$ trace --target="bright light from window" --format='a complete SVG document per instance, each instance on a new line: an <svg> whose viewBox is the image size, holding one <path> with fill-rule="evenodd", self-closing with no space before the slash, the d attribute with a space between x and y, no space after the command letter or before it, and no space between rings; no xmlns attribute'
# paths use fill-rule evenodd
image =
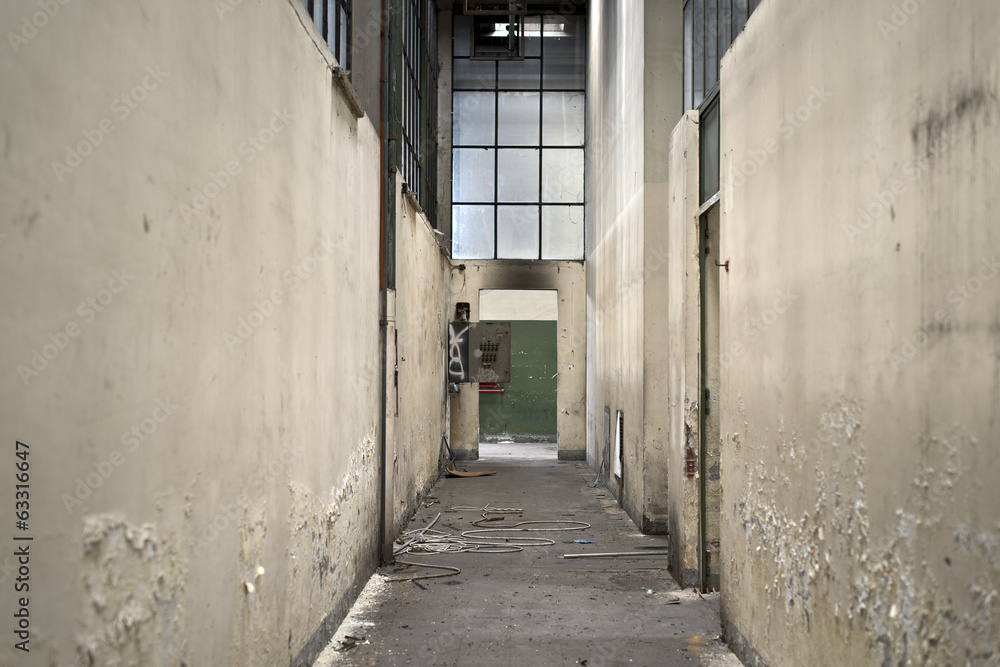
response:
<svg viewBox="0 0 1000 667"><path fill-rule="evenodd" d="M537 19L533 21L529 20L524 23L522 27L522 37L538 37L542 36L541 22ZM566 24L561 23L548 25L544 37L566 37L570 36L564 30ZM494 23L494 32L489 36L494 37L505 37L509 36L510 24L506 23Z"/></svg>

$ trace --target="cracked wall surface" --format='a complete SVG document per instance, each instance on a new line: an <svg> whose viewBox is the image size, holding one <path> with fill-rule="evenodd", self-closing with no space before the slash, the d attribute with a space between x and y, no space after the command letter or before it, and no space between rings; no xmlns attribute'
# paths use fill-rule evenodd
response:
<svg viewBox="0 0 1000 667"><path fill-rule="evenodd" d="M787 2L763 2L722 63L722 253L732 264L722 281L723 411L723 612L727 639L750 664L995 665L1000 658L1000 573L996 442L1000 442L1000 281L996 155L1000 145L1000 7L989 1L937 3Z"/></svg>

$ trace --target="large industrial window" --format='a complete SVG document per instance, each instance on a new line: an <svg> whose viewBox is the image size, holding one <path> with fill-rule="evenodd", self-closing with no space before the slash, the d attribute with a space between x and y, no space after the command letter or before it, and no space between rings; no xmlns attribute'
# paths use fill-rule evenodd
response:
<svg viewBox="0 0 1000 667"><path fill-rule="evenodd" d="M699 108L718 82L721 59L745 25L749 17L759 4L761 0L687 0L684 9L684 82L685 110Z"/></svg>
<svg viewBox="0 0 1000 667"><path fill-rule="evenodd" d="M492 259L573 260L584 259L584 174L586 18L581 15L549 15L522 16L521 32L523 60L481 60L472 58L472 16L455 16L453 40L453 257L465 259ZM496 17L496 34L508 34L507 17Z"/></svg>
<svg viewBox="0 0 1000 667"><path fill-rule="evenodd" d="M428 195L431 188L427 178L433 174L427 162L433 152L433 147L428 150L428 141L432 136L430 125L433 120L434 107L433 103L434 89L429 83L431 76L429 66L431 61L428 41L430 33L428 22L431 14L428 8L429 0L402 0L401 49L401 95L400 122L401 144L400 167L402 175L408 186L433 220L432 204Z"/></svg>
<svg viewBox="0 0 1000 667"><path fill-rule="evenodd" d="M351 24L352 4L351 0L302 0L307 10L313 18L314 23L326 41L341 67L346 70L351 70Z"/></svg>

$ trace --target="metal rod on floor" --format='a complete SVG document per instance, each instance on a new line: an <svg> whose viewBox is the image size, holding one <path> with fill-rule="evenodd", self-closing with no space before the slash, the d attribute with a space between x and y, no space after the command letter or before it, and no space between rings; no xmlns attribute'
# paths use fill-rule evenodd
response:
<svg viewBox="0 0 1000 667"><path fill-rule="evenodd" d="M656 552L645 551L641 552L620 552L596 553L564 554L564 558L568 559L573 558L587 558L610 557L638 557L661 556L667 556L670 552Z"/></svg>

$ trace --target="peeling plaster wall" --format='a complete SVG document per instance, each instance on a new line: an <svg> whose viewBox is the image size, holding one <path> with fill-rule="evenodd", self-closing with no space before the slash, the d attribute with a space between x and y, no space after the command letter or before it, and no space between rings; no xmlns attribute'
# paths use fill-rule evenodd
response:
<svg viewBox="0 0 1000 667"><path fill-rule="evenodd" d="M402 196L397 196L396 243L397 277L395 295L395 314L388 340L388 379L387 432L391 433L388 455L393 495L392 525L397 530L408 521L417 501L437 478L442 436L447 434L446 333L454 306L451 297L451 263L439 242L426 217L416 212ZM393 368L398 365L398 392L394 385Z"/></svg>
<svg viewBox="0 0 1000 667"><path fill-rule="evenodd" d="M587 382L585 353L587 341L585 289L586 284L585 267L582 262L564 261L462 261L466 268L461 270L458 261L453 260L448 310L448 317L453 319L456 302L470 302L472 321L479 321L479 290L518 290L527 289L554 290L558 291L557 350L558 376L557 393L557 421L558 455L561 459L580 460L585 459L585 407ZM477 384L461 384L461 394L450 397L450 445L458 458L478 459L479 437L479 400Z"/></svg>
<svg viewBox="0 0 1000 667"><path fill-rule="evenodd" d="M590 4L587 129L587 315L589 328L587 414L588 457L596 468L604 467L623 505L643 531L664 533L667 528L667 399L665 378L668 360L666 323L668 148L670 131L681 115L681 73L675 64L682 47L682 2L594 2ZM604 409L610 407L612 423L618 410L624 411L624 471L622 488L611 475L612 463L606 460Z"/></svg>
<svg viewBox="0 0 1000 667"><path fill-rule="evenodd" d="M827 664L996 664L1000 657L1000 535L997 444L1000 440L1000 238L997 233L1000 102L1000 6L990 0L962 2L797 2L772 0L762 3L722 64L722 255L733 264L722 277L723 415L723 612L728 640L746 656L774 665Z"/></svg>
<svg viewBox="0 0 1000 667"><path fill-rule="evenodd" d="M23 664L292 664L309 661L374 567L377 548L378 421L378 316L379 143L370 118L355 119L331 77L332 59L298 1L125 3L103 1L52 4L59 10L15 49L6 43L0 58L4 95L0 107L0 273L7 287L0 295L0 421L11 457L15 437L31 446L31 660ZM17 32L41 9L35 1L17 0L0 5L0 23ZM0 645L0 664L12 664L24 657L8 641ZM4 590L10 591L9 555L0 557ZM11 619L12 595L4 594L0 611Z"/></svg>
<svg viewBox="0 0 1000 667"><path fill-rule="evenodd" d="M672 164L669 157L671 131L682 114L683 79L680 66L683 50L683 0L661 0L644 4L643 157L644 190L643 273L643 418L644 478L641 528L644 532L667 533L669 524L668 488L670 457L670 424L669 366L672 358L669 343L669 223L670 179Z"/></svg>
<svg viewBox="0 0 1000 667"><path fill-rule="evenodd" d="M85 518L83 529L83 567L80 581L83 595L90 603L84 606L82 624L86 629L77 639L77 664L140 664L143 658L153 657L159 664L180 664L185 658L187 613L183 603L185 573L180 556L181 546L176 539L160 539L153 525L133 526L120 516L94 515Z"/></svg>

